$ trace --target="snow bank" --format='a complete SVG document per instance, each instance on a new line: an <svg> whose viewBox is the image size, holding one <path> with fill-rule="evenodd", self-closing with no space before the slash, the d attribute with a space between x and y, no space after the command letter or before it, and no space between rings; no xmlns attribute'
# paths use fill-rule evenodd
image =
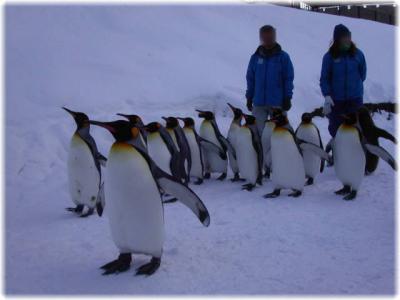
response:
<svg viewBox="0 0 400 300"><path fill-rule="evenodd" d="M188 211L176 204L166 208L167 239L163 264L158 273L149 279L133 278L131 272L111 278L101 277L97 267L117 255L110 238L106 218L92 217L87 220L76 219L62 210L70 203L67 189L66 152L75 124L60 106L86 112L92 119L113 120L117 112L138 113L147 122L160 119L162 115L195 116L194 108L215 110L223 134L227 130L231 116L226 101L244 108L245 76L248 60L258 44L258 27L268 23L277 27L279 43L291 56L295 69L295 87L291 120L296 126L302 112L311 110L322 103L318 84L321 60L329 45L334 25L342 23L349 27L358 46L364 51L368 65L368 78L365 85L365 101L394 101L394 27L369 21L332 16L269 5L193 6L10 6L6 8L6 238L6 284L8 293L62 294L127 293L145 294L172 293L218 294L243 293L257 294L330 293L393 293L394 289L394 184L391 170L382 162L375 176L365 179L359 198L353 203L344 203L331 193L339 184L330 168L317 180L316 186L306 190L304 197L297 200L286 198L271 202L263 201L260 196L271 189L270 182L252 193L240 192L240 186L227 182L222 183L210 182L195 188L211 211L212 223L209 229L202 228ZM93 127L92 132L102 152L106 155L113 138L101 129ZM387 122L382 116L377 122L393 132L394 121ZM326 143L328 139L325 120L317 120ZM393 145L383 143L393 153Z"/></svg>

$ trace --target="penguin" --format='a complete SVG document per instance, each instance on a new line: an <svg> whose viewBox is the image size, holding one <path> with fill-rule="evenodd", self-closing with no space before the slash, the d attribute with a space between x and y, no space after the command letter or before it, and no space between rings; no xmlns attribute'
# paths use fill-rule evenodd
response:
<svg viewBox="0 0 400 300"><path fill-rule="evenodd" d="M215 120L214 114L210 111L195 110L199 113L198 116L205 119L201 122L200 131L200 136L205 139L217 145L221 150L224 154L224 158L223 158L215 152L208 149L204 148L203 154L205 174L204 175L204 179L210 179L210 172L218 172L222 174L216 179L223 181L227 176L227 158L226 153L229 147L231 152L233 153L232 147L225 137L220 133L218 126Z"/></svg>
<svg viewBox="0 0 400 300"><path fill-rule="evenodd" d="M366 153L369 152L383 159L395 170L396 168L396 164L394 159L386 150L379 146L370 144L367 143L359 127L357 113L353 112L342 116L344 121L340 126L331 144L333 155L335 172L338 178L342 183L344 187L334 192L338 195L344 195L343 200L351 200L355 199L365 173L366 161Z"/></svg>
<svg viewBox="0 0 400 300"><path fill-rule="evenodd" d="M312 144L317 145L323 150L324 149L319 130L315 124L312 121L313 116L309 113L304 113L301 118L301 122L297 128L295 132L296 138L300 139ZM311 185L314 183L314 179L318 172L323 172L324 168L325 161L313 152L311 151L303 151L303 159L305 170L307 180L306 185Z"/></svg>
<svg viewBox="0 0 400 300"><path fill-rule="evenodd" d="M269 119L265 121L264 127L261 138L263 153L263 159L264 165L265 177L269 178L271 173L271 168L272 164L271 157L271 139L272 133L275 127L275 123L270 119Z"/></svg>
<svg viewBox="0 0 400 300"><path fill-rule="evenodd" d="M164 171L180 180L184 177L180 163L179 152L173 141L171 137L164 127L160 123L156 122L152 122L142 127L148 132L147 139L147 149L150 156L159 167Z"/></svg>
<svg viewBox="0 0 400 300"><path fill-rule="evenodd" d="M103 275L123 272L129 270L132 260L132 254L142 254L151 256L151 261L137 268L136 275L151 275L159 268L163 251L164 233L164 221L163 204L161 200L161 190L173 195L193 212L204 226L210 226L210 217L208 211L201 199L189 188L174 177L160 169L146 152L142 151L139 140L139 129L127 121L121 120L110 122L91 121L90 123L107 129L113 136L115 140L109 151L107 167L105 174L106 180L105 192L107 199L107 212L112 238L120 253L117 259L100 267L104 270Z"/></svg>
<svg viewBox="0 0 400 300"><path fill-rule="evenodd" d="M135 114L128 115L128 114L117 113L117 115L124 117L134 126L136 126L139 128L140 132L140 141L142 141L142 145L145 150L147 146L147 137L148 133L147 132L144 128L144 124L140 116L139 116Z"/></svg>
<svg viewBox="0 0 400 300"><path fill-rule="evenodd" d="M185 134L180 126L178 119L174 117L162 117L166 122L166 129L169 133L174 142L179 150L180 163L182 170L181 172L185 174L184 183L188 184L190 180L190 172L192 163L190 147L187 139Z"/></svg>
<svg viewBox="0 0 400 300"><path fill-rule="evenodd" d="M243 113L241 109L235 107L229 103L226 104L231 108L231 109L234 115L230 126L228 132L227 139L230 143L235 151L236 152L237 145L236 144L237 136L241 125L241 121L243 116ZM234 176L231 180L232 182L239 181L243 181L246 179L240 178L239 171L239 169L236 154L237 156L237 153L233 153L229 151L228 152L229 164Z"/></svg>
<svg viewBox="0 0 400 300"><path fill-rule="evenodd" d="M365 138L366 142L373 145L379 146L378 138L384 138L389 140L396 144L397 142L394 136L388 132L380 128L375 125L373 120L367 107L363 106L358 109L358 113L359 123L362 133ZM368 175L372 174L376 169L378 164L379 158L375 155L367 151L366 156L366 163L365 174Z"/></svg>
<svg viewBox="0 0 400 300"><path fill-rule="evenodd" d="M296 138L292 128L290 125L286 115L281 109L276 109L272 119L275 123L275 127L273 130L271 137L271 148L272 170L271 179L274 186L274 191L263 196L266 198L274 198L279 196L281 189L286 188L291 189L294 191L288 195L291 197L299 197L302 193L304 185L305 175L305 171L302 153L305 151L312 151L327 161L329 158L328 154L318 146Z"/></svg>
<svg viewBox="0 0 400 300"><path fill-rule="evenodd" d="M101 172L101 165L105 166L107 160L98 150L94 139L90 134L90 128L89 119L87 115L81 112L76 112L64 107L62 108L74 118L77 127L71 139L68 157L68 169L69 189L72 200L77 206L73 208L67 208L66 210L78 214L82 217L86 217L92 214L97 207L97 212L101 217L104 206L104 193ZM85 205L88 209L87 212L82 214Z"/></svg>
<svg viewBox="0 0 400 300"><path fill-rule="evenodd" d="M240 127L237 134L236 147L237 160L240 172L248 183L241 186L244 189L250 191L256 186L256 183L262 185L261 181L262 177L263 153L261 141L257 127L255 117L251 115L243 114L246 123Z"/></svg>

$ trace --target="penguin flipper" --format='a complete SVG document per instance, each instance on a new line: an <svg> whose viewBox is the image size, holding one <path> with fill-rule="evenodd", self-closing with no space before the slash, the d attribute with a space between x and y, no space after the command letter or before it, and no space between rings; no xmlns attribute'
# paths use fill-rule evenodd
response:
<svg viewBox="0 0 400 300"><path fill-rule="evenodd" d="M224 137L222 138L221 139L221 140L224 144L228 152L231 153L232 157L236 160L237 159L236 154L236 152L234 148L230 142L229 140Z"/></svg>
<svg viewBox="0 0 400 300"><path fill-rule="evenodd" d="M201 200L191 189L175 179L175 178L164 172L157 167L154 174L157 182L162 189L167 193L175 197L182 203L186 206L197 216L200 221L204 226L208 227L210 223L210 217L207 209Z"/></svg>
<svg viewBox="0 0 400 300"><path fill-rule="evenodd" d="M227 158L226 153L218 146L212 142L205 139L199 136L200 145L205 149L212 152L218 153L219 156L224 160Z"/></svg>
<svg viewBox="0 0 400 300"><path fill-rule="evenodd" d="M379 157L385 161L391 166L393 170L397 170L397 165L395 160L392 155L383 148L379 146L370 144L364 144L365 149L369 152Z"/></svg>
<svg viewBox="0 0 400 300"><path fill-rule="evenodd" d="M105 201L104 186L104 182L102 182L100 186L99 191L97 197L96 206L96 210L98 214L100 217L102 216L105 205Z"/></svg>
<svg viewBox="0 0 400 300"><path fill-rule="evenodd" d="M210 223L210 216L208 211L204 204L198 196L188 186L184 184L177 178L168 174L158 167L148 154L139 148L132 146L144 157L148 164L152 174L158 186L163 192L163 193L168 194L174 197L186 206L197 216L200 221L204 226L208 227Z"/></svg>
<svg viewBox="0 0 400 300"><path fill-rule="evenodd" d="M314 144L303 141L302 140L299 144L300 147L303 151L308 150L314 153L323 159L329 161L330 159L330 155L318 146Z"/></svg>

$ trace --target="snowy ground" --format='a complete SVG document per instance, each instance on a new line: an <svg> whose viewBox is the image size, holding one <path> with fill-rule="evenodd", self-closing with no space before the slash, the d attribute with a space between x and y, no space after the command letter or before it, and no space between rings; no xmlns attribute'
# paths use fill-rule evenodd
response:
<svg viewBox="0 0 400 300"><path fill-rule="evenodd" d="M149 278L133 277L133 270L117 276L102 277L98 267L116 257L117 251L111 240L106 217L75 218L63 209L70 204L67 186L66 161L68 144L74 128L73 120L59 108L63 105L89 114L93 119L112 120L117 112L138 113L148 122L160 119L161 115L195 116L194 108L215 110L222 133L226 133L231 117L226 101L244 108L244 74L249 56L257 46L257 28L268 22L276 25L282 46L291 54L296 69L295 96L289 118L296 127L302 112L311 110L322 103L317 82L321 59L328 45L333 25L342 22L349 26L357 43L366 53L369 74L366 84L366 101L394 100L394 31L392 26L359 20L322 15L280 7L279 6L217 6L85 7L7 7L6 12L6 156L6 292L12 294L394 294L395 219L394 214L395 185L393 171L382 161L375 174L365 178L356 201L347 203L332 193L341 186L330 167L318 178L314 186L305 188L303 197L296 199L285 196L269 201L261 197L272 189L270 181L251 192L240 191L240 184L212 180L193 188L204 201L211 214L210 228L203 228L190 211L178 203L165 206L166 240L162 265L156 274ZM104 155L113 139L103 129L93 128L92 133ZM375 115L376 124L394 133L395 120L387 121L384 115ZM325 144L329 140L326 120L316 118ZM383 140L381 144L393 154L396 147ZM142 265L146 258L138 257L132 268ZM371 43L371 36L379 36L381 44ZM383 47L386 55L373 59Z"/></svg>

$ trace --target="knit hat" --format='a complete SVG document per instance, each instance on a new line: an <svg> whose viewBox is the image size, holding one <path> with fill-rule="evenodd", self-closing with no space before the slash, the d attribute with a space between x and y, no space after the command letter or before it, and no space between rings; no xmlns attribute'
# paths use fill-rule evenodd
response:
<svg viewBox="0 0 400 300"><path fill-rule="evenodd" d="M346 36L350 36L351 38L351 33L349 29L344 25L342 24L337 24L334 29L333 38L335 41L340 39L341 38Z"/></svg>

